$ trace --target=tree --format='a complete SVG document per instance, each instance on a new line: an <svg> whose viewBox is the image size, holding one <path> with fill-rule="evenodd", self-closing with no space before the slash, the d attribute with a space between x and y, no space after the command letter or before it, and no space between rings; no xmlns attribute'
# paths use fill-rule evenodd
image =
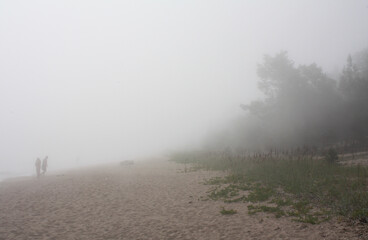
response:
<svg viewBox="0 0 368 240"><path fill-rule="evenodd" d="M243 147L253 150L267 150L275 148L290 148L304 146L322 146L331 145L346 140L351 140L363 142L368 140L368 49L357 54L348 57L346 65L341 74L339 82L326 75L320 67L315 64L295 66L294 62L289 59L287 52L281 52L273 56L266 55L258 66L257 71L259 77L258 86L260 90L264 95L264 99L241 105L241 107L246 113L242 119L234 123L219 137L221 141L216 144L237 147Z"/></svg>
<svg viewBox="0 0 368 240"><path fill-rule="evenodd" d="M367 141L368 131L368 61L368 50L360 52L356 55L358 59L357 64L353 63L353 58L349 55L347 59L347 63L342 72L340 79L340 90L344 98L344 114L346 118L345 126L346 134L350 139L362 142Z"/></svg>
<svg viewBox="0 0 368 240"><path fill-rule="evenodd" d="M336 82L328 77L317 64L305 65L295 67L293 62L288 57L286 52L281 52L273 57L269 56L264 56L264 62L258 65L259 89L264 93L266 97L264 101L253 102L248 105L242 105L242 108L250 113L259 117L259 121L267 133L269 142L265 145L285 145L289 146L302 145L313 145L337 141L339 136L338 131L339 125L336 120L339 115L339 108L340 98L337 90L337 86Z"/></svg>

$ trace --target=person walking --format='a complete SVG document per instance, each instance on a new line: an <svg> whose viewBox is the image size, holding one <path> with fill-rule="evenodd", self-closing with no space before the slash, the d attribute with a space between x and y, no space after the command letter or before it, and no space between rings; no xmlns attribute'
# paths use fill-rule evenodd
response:
<svg viewBox="0 0 368 240"><path fill-rule="evenodd" d="M38 177L40 177L41 163L41 161L38 157L35 163L36 170L37 176Z"/></svg>
<svg viewBox="0 0 368 240"><path fill-rule="evenodd" d="M42 164L42 174L44 175L46 172L48 164L47 159L48 161L48 156L47 156L43 159Z"/></svg>

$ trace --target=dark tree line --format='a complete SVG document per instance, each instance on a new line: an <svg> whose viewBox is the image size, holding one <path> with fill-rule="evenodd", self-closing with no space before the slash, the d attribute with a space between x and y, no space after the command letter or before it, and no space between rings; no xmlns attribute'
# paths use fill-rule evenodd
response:
<svg viewBox="0 0 368 240"><path fill-rule="evenodd" d="M265 56L262 64L258 64L259 88L266 97L261 101L254 101L247 105L240 105L246 112L246 116L233 124L228 130L218 134L217 138L213 136L208 142L209 147L242 147L257 150L277 148L293 148L303 146L324 146L344 143L368 143L368 49L348 58L346 65L340 74L339 79L333 79L326 75L316 64L296 66L289 58L286 52L282 52L273 56Z"/></svg>

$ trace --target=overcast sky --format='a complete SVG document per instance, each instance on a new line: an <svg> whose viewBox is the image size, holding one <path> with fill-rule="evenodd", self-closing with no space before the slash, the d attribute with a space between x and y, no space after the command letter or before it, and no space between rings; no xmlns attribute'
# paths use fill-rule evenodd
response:
<svg viewBox="0 0 368 240"><path fill-rule="evenodd" d="M325 1L258 1L172 1L91 1L32 1L0 0L0 171L32 169L35 159L49 154L49 164L54 169L82 164L139 157L178 147L190 147L200 143L202 136L242 112L238 105L262 97L257 89L256 65L261 62L264 54L274 54L285 49L297 64L309 64L315 62L329 72L342 68L348 54L368 47L368 1L335 0Z"/></svg>

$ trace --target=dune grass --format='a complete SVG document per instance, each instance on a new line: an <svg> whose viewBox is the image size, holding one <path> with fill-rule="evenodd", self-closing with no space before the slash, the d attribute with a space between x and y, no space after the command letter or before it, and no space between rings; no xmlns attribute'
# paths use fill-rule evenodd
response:
<svg viewBox="0 0 368 240"><path fill-rule="evenodd" d="M290 157L278 158L250 158L220 154L210 154L194 152L174 154L171 159L176 162L190 164L196 169L218 170L227 172L227 177L210 179L205 183L213 186L209 194L209 198L215 200L222 200L226 202L244 202L255 203L259 205L250 205L249 213L253 214L260 211L274 213L276 217L287 215L292 216L298 221L316 223L329 219L331 215L340 215L352 219L358 219L365 223L368 218L368 168L361 166L342 166L319 158L303 157L294 158ZM259 203L268 203L260 206Z"/></svg>

